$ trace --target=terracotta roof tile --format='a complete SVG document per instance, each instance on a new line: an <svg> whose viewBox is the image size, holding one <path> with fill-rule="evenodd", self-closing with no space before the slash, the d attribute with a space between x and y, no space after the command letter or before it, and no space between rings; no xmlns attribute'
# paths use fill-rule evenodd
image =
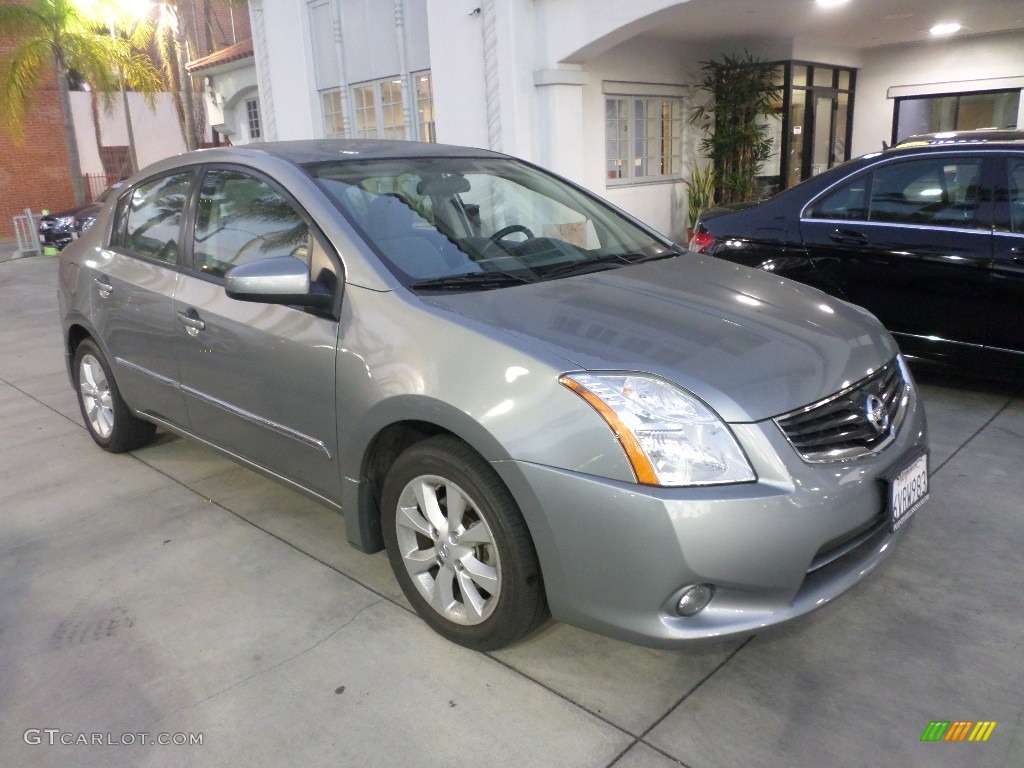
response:
<svg viewBox="0 0 1024 768"><path fill-rule="evenodd" d="M238 43L187 63L185 68L191 73L250 57L254 56L253 41L249 38Z"/></svg>

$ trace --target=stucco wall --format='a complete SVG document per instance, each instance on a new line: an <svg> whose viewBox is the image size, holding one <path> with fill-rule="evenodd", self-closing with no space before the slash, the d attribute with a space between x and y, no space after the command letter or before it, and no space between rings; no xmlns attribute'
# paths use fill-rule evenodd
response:
<svg viewBox="0 0 1024 768"><path fill-rule="evenodd" d="M185 147L171 96L165 93L156 95L156 110L150 108L140 94L128 93L140 169L165 157L185 152ZM99 155L92 111L92 94L84 92L71 92L71 100L83 174L100 174L104 171ZM104 146L128 146L127 130L121 98L117 95L109 113L100 104L99 111L100 143Z"/></svg>
<svg viewBox="0 0 1024 768"><path fill-rule="evenodd" d="M926 44L893 46L868 51L858 72L852 146L852 154L856 156L880 149L883 141L890 142L893 119L894 100L886 95L891 87L925 85L917 92L944 93L983 90L994 87L998 78L1014 78L1020 82L1014 87L1024 87L1024 32L938 40ZM1024 127L1024 114L1018 118L1018 126Z"/></svg>

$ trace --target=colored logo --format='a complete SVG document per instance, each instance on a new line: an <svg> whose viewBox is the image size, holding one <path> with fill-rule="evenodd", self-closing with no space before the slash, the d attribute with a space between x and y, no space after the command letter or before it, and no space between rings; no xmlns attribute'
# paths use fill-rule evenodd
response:
<svg viewBox="0 0 1024 768"><path fill-rule="evenodd" d="M997 721L931 721L926 728L920 739L923 742L948 741L962 741L983 742L988 740L997 725Z"/></svg>

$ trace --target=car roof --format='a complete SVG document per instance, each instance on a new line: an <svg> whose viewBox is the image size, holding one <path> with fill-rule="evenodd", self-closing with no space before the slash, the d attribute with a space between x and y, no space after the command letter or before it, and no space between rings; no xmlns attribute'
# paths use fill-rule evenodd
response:
<svg viewBox="0 0 1024 768"><path fill-rule="evenodd" d="M1018 144L1024 141L1024 130L1014 129L976 129L978 130L938 132L909 136L898 143L895 147L902 148L912 146L940 146L955 145L967 143L1000 143L1009 142Z"/></svg>
<svg viewBox="0 0 1024 768"><path fill-rule="evenodd" d="M342 160L373 159L398 159L444 157L481 157L504 158L508 156L483 149L452 145L396 140L385 140L316 139L253 143L225 149L229 153L247 154L258 152L274 155L292 163L301 165Z"/></svg>

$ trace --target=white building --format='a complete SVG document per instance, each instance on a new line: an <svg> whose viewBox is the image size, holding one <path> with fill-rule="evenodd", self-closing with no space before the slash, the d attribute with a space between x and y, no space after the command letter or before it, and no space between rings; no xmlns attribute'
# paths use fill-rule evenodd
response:
<svg viewBox="0 0 1024 768"><path fill-rule="evenodd" d="M851 0L845 3L800 0L335 0L249 0L254 54L196 72L208 78L211 118L236 144L250 140L254 118L260 140L345 136L430 140L491 148L532 160L579 182L678 240L685 236L685 185L701 135L687 118L699 98L701 62L743 52L780 64L787 77L783 117L777 125L780 153L765 169L766 183L783 186L915 132L989 126L1024 126L1024 9L1019 0ZM956 20L963 28L944 38L928 34L934 24Z"/></svg>

